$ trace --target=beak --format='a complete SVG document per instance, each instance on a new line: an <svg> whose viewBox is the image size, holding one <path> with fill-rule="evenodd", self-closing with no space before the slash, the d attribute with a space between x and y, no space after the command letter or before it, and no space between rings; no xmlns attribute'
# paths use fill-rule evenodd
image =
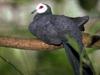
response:
<svg viewBox="0 0 100 75"><path fill-rule="evenodd" d="M37 11L35 10L30 13L33 14Z"/></svg>

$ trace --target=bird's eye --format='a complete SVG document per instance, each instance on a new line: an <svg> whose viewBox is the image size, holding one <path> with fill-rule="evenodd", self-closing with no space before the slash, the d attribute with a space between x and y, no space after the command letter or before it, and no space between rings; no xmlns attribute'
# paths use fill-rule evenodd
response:
<svg viewBox="0 0 100 75"><path fill-rule="evenodd" d="M39 9L42 9L43 7L44 6L40 6Z"/></svg>

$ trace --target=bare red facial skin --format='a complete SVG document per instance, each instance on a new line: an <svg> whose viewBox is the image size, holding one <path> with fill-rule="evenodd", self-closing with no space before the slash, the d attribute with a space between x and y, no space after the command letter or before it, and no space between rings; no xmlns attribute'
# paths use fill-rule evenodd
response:
<svg viewBox="0 0 100 75"><path fill-rule="evenodd" d="M42 9L43 7L44 6L40 6L39 9Z"/></svg>

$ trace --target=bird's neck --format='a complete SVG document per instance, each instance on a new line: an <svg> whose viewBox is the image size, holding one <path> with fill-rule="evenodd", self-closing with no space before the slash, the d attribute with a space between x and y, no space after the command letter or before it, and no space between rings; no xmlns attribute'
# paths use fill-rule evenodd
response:
<svg viewBox="0 0 100 75"><path fill-rule="evenodd" d="M42 17L48 15L52 15L52 13L50 12L45 12L47 13L40 14L36 14L34 18L34 20L37 20Z"/></svg>

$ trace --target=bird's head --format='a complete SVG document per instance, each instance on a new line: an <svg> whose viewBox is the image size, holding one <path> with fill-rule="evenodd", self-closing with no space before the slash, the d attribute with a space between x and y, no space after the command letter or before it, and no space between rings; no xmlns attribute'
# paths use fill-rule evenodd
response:
<svg viewBox="0 0 100 75"><path fill-rule="evenodd" d="M49 5L48 7L48 5L43 3L39 3L36 7L35 9L32 13L32 14L36 12L38 14L51 13L51 9Z"/></svg>

